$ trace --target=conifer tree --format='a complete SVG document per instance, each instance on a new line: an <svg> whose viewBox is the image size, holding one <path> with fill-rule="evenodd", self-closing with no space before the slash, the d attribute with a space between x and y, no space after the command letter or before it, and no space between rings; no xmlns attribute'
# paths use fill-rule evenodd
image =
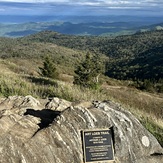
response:
<svg viewBox="0 0 163 163"><path fill-rule="evenodd" d="M47 77L54 79L58 78L58 74L59 75L57 71L56 67L52 59L52 57L48 56L46 56L43 63L43 67L41 67L39 68L41 72L41 75Z"/></svg>
<svg viewBox="0 0 163 163"><path fill-rule="evenodd" d="M85 60L79 65L78 66L76 70L75 71L76 76L75 74L74 78L74 84L75 84L85 87L97 89L97 87L98 87L100 83L99 82L99 78L100 74L102 71L102 65L99 58L96 56L94 56L94 57L89 54L91 53L87 53Z"/></svg>

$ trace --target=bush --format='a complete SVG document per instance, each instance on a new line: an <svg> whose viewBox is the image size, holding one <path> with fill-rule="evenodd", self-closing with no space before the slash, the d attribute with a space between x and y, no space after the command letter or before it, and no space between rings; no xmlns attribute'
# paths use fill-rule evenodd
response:
<svg viewBox="0 0 163 163"><path fill-rule="evenodd" d="M59 73L57 71L55 64L53 62L52 58L50 56L46 56L44 62L43 63L43 67L44 68L40 67L39 68L41 72L41 75L45 77L52 78L53 79L57 79L59 75Z"/></svg>
<svg viewBox="0 0 163 163"><path fill-rule="evenodd" d="M76 70L75 71L74 81L73 83L81 86L84 87L95 89L99 88L100 84L99 79L100 74L102 71L102 65L99 58L95 57L96 56L92 57L91 56L88 52L88 54L86 56L85 60L80 64L78 66Z"/></svg>

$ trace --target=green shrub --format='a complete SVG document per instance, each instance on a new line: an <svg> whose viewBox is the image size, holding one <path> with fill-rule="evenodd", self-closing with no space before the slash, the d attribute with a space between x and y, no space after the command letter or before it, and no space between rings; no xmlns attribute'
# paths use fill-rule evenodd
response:
<svg viewBox="0 0 163 163"><path fill-rule="evenodd" d="M94 56L94 57L92 56L88 53L86 56L85 60L80 64L78 66L76 70L75 71L74 82L72 83L79 85L83 87L95 89L98 89L100 85L99 78L100 74L102 71L102 65L99 58L98 58Z"/></svg>
<svg viewBox="0 0 163 163"><path fill-rule="evenodd" d="M43 63L43 67L39 67L40 71L41 71L41 75L45 77L48 77L53 79L57 79L59 75L57 71L56 67L51 57L50 56L46 56L44 62Z"/></svg>

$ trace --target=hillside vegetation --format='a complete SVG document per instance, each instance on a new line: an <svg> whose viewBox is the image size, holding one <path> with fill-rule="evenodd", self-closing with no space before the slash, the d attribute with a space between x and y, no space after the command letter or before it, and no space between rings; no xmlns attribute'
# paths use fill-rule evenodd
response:
<svg viewBox="0 0 163 163"><path fill-rule="evenodd" d="M108 57L107 61L106 74L110 77L123 80L132 80L136 81L141 80L139 81L149 80L153 84L158 83L159 86L162 83L161 78L162 80L163 73L162 69L163 67L162 62L163 64L163 55L162 51L163 47L163 29L158 31L147 32L126 36L120 36L115 38L105 37L93 37L65 35L48 31L43 32L21 39L24 41L45 42L53 43L62 46L77 50L91 51L92 52L100 55L103 54ZM155 88L156 92L159 89L160 92L162 90L158 88Z"/></svg>
<svg viewBox="0 0 163 163"><path fill-rule="evenodd" d="M119 103L127 108L140 119L143 124L155 135L163 146L163 123L162 119L163 114L162 110L163 103L162 84L162 72L163 64L162 59L163 35L163 31L156 31L143 33L130 36L123 36L115 38L115 39L107 37L94 37L78 36L64 35L50 31L47 31L26 37L13 39L7 38L0 38L0 90L1 96L21 95L25 95L29 94L38 98L45 98L57 96L74 102L84 100L88 101L93 100L112 100ZM93 55L101 56L100 57L105 65L106 63L106 72L100 75L101 87L97 89L84 88L73 84L74 69L85 59L87 52ZM58 79L53 79L46 77L40 76L39 67L43 67L43 62L46 55L51 56L59 74ZM150 79L149 85L153 88L159 88L160 94L156 93L157 90L152 91L144 87L147 92L143 92L135 88L142 89L143 86L148 86L148 79ZM118 79L113 79L109 77L113 77Z"/></svg>

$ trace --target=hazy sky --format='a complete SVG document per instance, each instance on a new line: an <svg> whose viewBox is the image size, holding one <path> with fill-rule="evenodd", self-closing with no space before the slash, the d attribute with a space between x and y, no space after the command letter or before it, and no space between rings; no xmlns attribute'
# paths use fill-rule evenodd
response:
<svg viewBox="0 0 163 163"><path fill-rule="evenodd" d="M111 15L159 15L163 16L163 0L0 0L0 15L32 15Z"/></svg>

